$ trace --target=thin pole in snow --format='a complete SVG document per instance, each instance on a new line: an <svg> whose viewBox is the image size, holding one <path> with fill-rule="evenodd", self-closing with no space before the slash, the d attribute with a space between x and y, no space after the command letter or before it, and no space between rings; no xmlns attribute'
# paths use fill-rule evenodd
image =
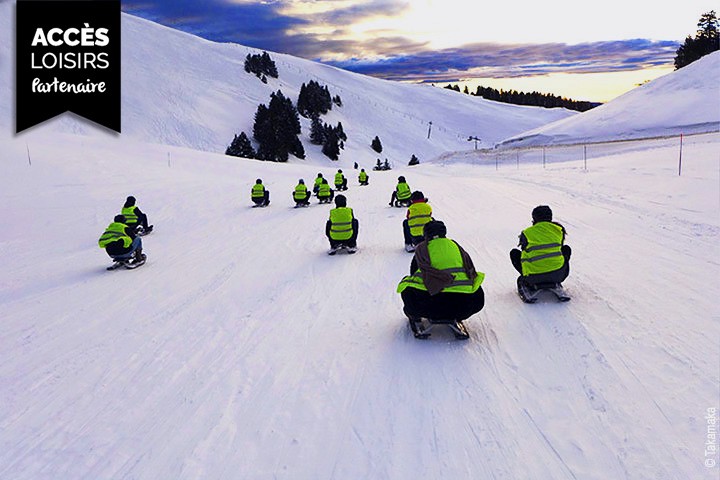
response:
<svg viewBox="0 0 720 480"><path fill-rule="evenodd" d="M430 121L429 124L428 134L427 138L430 139L432 125L432 121Z"/></svg>
<svg viewBox="0 0 720 480"><path fill-rule="evenodd" d="M679 160L678 171L678 175L681 176L682 158L683 137L683 136L682 132L680 135L680 143Z"/></svg>
<svg viewBox="0 0 720 480"><path fill-rule="evenodd" d="M27 154L29 166L32 166L30 154L29 149L29 147L26 143Z"/></svg>

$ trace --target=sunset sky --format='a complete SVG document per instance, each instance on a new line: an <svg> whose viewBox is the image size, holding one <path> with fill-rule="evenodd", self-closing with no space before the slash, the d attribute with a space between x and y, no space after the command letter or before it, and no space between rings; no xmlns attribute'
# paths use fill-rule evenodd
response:
<svg viewBox="0 0 720 480"><path fill-rule="evenodd" d="M319 61L376 77L402 81L467 84L471 90L480 85L497 88L552 93L577 100L608 101L641 83L671 72L676 49L688 35L694 35L700 15L716 8L716 2L708 0L687 0L681 3L640 0L608 0L588 2L566 0L491 2L452 0L267 0L263 1L233 0L188 1L184 0L121 0L123 11L216 41L231 42Z"/></svg>

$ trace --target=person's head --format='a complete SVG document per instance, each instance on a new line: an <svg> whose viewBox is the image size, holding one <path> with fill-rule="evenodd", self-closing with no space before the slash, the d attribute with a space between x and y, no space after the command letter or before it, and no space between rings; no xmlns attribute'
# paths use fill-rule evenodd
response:
<svg viewBox="0 0 720 480"><path fill-rule="evenodd" d="M429 241L436 238L446 238L447 230L445 224L441 221L433 220L425 224L423 234L425 240Z"/></svg>
<svg viewBox="0 0 720 480"><path fill-rule="evenodd" d="M133 196L128 196L126 199L126 203L128 206L132 206L136 204L136 198Z"/></svg>
<svg viewBox="0 0 720 480"><path fill-rule="evenodd" d="M405 183L406 181L405 177L403 176L399 176L398 178L398 182L401 183Z"/></svg>
<svg viewBox="0 0 720 480"><path fill-rule="evenodd" d="M337 173L338 171L338 173L342 173L342 169L338 169Z"/></svg>
<svg viewBox="0 0 720 480"><path fill-rule="evenodd" d="M412 202L425 201L425 197L422 191L414 191L411 195L411 200Z"/></svg>
<svg viewBox="0 0 720 480"><path fill-rule="evenodd" d="M345 196L341 194L336 196L334 201L337 208L338 207L346 207L347 205L347 200Z"/></svg>
<svg viewBox="0 0 720 480"><path fill-rule="evenodd" d="M256 184L262 184L262 179L258 178L257 180L256 178Z"/></svg>
<svg viewBox="0 0 720 480"><path fill-rule="evenodd" d="M299 179L299 184L304 184L304 179L300 178L302 179Z"/></svg>
<svg viewBox="0 0 720 480"><path fill-rule="evenodd" d="M365 172L364 168L361 168L361 172Z"/></svg>
<svg viewBox="0 0 720 480"><path fill-rule="evenodd" d="M114 222L119 223L125 224L126 222L126 217L123 215L119 214L114 217Z"/></svg>
<svg viewBox="0 0 720 480"><path fill-rule="evenodd" d="M532 214L533 223L536 223L544 221L552 221L552 211L550 207L546 205L539 205L533 209Z"/></svg>
<svg viewBox="0 0 720 480"><path fill-rule="evenodd" d="M323 177L322 173L318 173L317 176L319 178L323 178Z"/></svg>

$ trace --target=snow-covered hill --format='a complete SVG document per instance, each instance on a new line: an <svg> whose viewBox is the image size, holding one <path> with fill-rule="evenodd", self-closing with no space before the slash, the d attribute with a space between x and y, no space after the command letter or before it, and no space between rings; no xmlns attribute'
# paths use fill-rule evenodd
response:
<svg viewBox="0 0 720 480"><path fill-rule="evenodd" d="M720 131L720 52L714 52L681 69L638 87L604 105L578 115L560 120L514 136L500 143L502 147L520 147L580 143L588 143L669 136Z"/></svg>
<svg viewBox="0 0 720 480"><path fill-rule="evenodd" d="M122 130L125 137L148 142L175 145L222 154L236 133L243 131L250 135L257 104L269 102L271 92L280 90L296 102L301 84L313 79L328 87L332 95L340 95L345 106L333 109L323 120L334 125L341 121L349 138L338 165L345 167L356 162L370 167L379 156L397 164L406 164L413 152L423 161L446 151L466 148L468 136L479 136L488 145L514 134L575 114L565 109L546 109L500 104L425 85L410 85L380 80L282 54L272 54L279 71L279 79L269 79L267 86L243 70L246 55L258 51L235 44L218 44L135 17L122 14ZM0 131L6 135L14 130L13 94L10 87L14 84L14 2L3 2L0 6ZM38 128L48 131L96 134L96 127L66 114ZM303 118L303 139L309 163L331 164L330 160L320 152L320 147L309 144L310 122ZM382 140L384 151L378 155L370 149L370 143L377 134Z"/></svg>

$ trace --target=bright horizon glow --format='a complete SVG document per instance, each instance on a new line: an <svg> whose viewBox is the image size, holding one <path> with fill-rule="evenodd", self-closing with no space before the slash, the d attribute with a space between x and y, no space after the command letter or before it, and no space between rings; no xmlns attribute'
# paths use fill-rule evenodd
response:
<svg viewBox="0 0 720 480"><path fill-rule="evenodd" d="M514 90L527 93L535 91L546 94L552 94L578 101L585 101L605 103L624 94L642 84L675 71L673 67L657 67L648 69L622 72L589 73L579 74L556 73L530 77L502 78L475 78L463 80L457 82L435 83L442 88L448 84L460 86L461 92L466 85L470 92L475 92L478 86L494 88L500 90Z"/></svg>
<svg viewBox="0 0 720 480"><path fill-rule="evenodd" d="M414 0L410 2L384 2L388 4L406 5L403 12L395 15L369 14L350 24L333 25L333 39L350 40L369 40L377 32L403 37L435 49L452 48L471 43L486 42L518 44L559 42L567 44L641 38L656 40L671 40L682 42L687 35L694 34L697 22L701 14L717 8L715 1L691 0L684 2L680 10L675 4L643 1L607 0L596 4L571 0L550 0L541 3L521 0L510 5L503 3L482 3L464 0ZM311 24L298 26L289 31L296 33L316 32L318 24L312 20L317 14L368 3L345 0L340 2L290 2L279 10L281 14L306 18Z"/></svg>

